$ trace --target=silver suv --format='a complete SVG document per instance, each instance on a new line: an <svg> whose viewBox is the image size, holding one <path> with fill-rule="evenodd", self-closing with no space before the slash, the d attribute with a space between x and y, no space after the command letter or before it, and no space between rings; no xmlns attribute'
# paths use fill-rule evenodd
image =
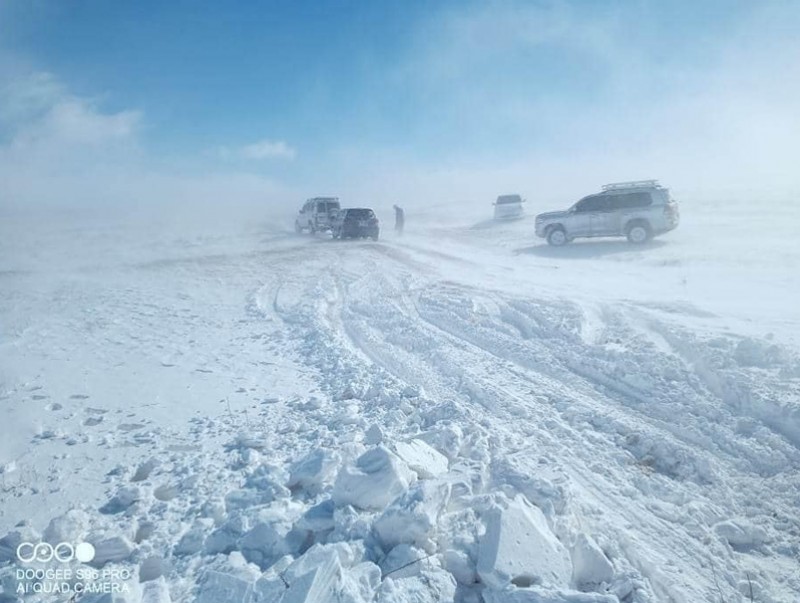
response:
<svg viewBox="0 0 800 603"><path fill-rule="evenodd" d="M546 239L550 245L561 246L578 237L595 237L626 236L631 243L640 244L647 242L654 236L676 228L679 222L678 204L673 200L667 188L663 187L654 180L607 184L602 187L602 192L584 197L566 211L550 212L537 215L535 222L536 235Z"/></svg>
<svg viewBox="0 0 800 603"><path fill-rule="evenodd" d="M306 230L311 233L330 230L332 219L335 213L339 211L340 207L339 199L336 197L316 197L307 200L299 212L295 220L295 231L300 233Z"/></svg>

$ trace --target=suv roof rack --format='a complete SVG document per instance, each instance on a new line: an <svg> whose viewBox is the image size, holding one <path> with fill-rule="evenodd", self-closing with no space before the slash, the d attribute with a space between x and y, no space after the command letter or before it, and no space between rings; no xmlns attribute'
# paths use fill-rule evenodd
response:
<svg viewBox="0 0 800 603"><path fill-rule="evenodd" d="M605 191L636 188L652 187L656 187L660 186L657 180L642 180L638 181L634 181L613 183L607 184L602 186L602 190Z"/></svg>

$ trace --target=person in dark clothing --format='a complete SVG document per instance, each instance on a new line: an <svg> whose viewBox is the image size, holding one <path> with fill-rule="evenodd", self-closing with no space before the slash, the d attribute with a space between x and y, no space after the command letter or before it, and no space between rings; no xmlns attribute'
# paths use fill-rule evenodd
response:
<svg viewBox="0 0 800 603"><path fill-rule="evenodd" d="M395 213L395 229L396 233L402 235L404 227L404 210L396 204L392 207L394 207Z"/></svg>

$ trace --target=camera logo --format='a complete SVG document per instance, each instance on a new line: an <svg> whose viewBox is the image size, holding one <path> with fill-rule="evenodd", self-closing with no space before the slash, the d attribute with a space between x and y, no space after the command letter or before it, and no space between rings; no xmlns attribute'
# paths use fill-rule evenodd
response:
<svg viewBox="0 0 800 603"><path fill-rule="evenodd" d="M88 563L94 559L96 552L95 548L91 543L83 542L74 546L70 543L66 542L62 542L54 545L44 542L36 544L28 542L23 542L18 545L16 551L17 559L24 564L39 562L46 563L55 560L62 563L69 563L75 560L84 563Z"/></svg>

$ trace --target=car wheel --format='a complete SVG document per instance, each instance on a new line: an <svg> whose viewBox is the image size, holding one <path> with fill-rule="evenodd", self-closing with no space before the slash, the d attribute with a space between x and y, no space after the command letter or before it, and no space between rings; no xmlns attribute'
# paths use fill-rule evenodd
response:
<svg viewBox="0 0 800 603"><path fill-rule="evenodd" d="M652 232L648 224L640 222L632 225L628 228L627 234L627 238L630 243L637 244L643 244L649 241L652 237Z"/></svg>
<svg viewBox="0 0 800 603"><path fill-rule="evenodd" d="M370 238L374 241L378 241L379 239L379 233L377 232L370 236Z"/></svg>
<svg viewBox="0 0 800 603"><path fill-rule="evenodd" d="M562 227L557 227L552 229L551 229L547 236L547 241L550 245L555 246L562 246L566 244L568 240L566 233Z"/></svg>

